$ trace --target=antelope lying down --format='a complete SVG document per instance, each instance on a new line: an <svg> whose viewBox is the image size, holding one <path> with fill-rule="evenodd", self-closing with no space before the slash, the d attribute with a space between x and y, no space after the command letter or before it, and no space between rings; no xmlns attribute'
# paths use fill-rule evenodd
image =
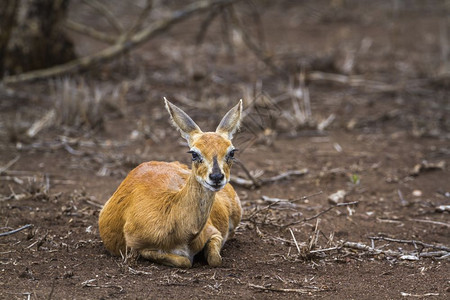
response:
<svg viewBox="0 0 450 300"><path fill-rule="evenodd" d="M215 132L202 132L198 126L185 112L165 99L165 104L174 125L188 142L192 159L192 169L178 162L158 162L154 161L143 163L130 172L100 212L99 221L100 234L106 248L112 255L119 255L130 249L137 251L142 257L158 263L178 267L191 267L194 255L203 250L208 264L212 266L220 266L222 262L220 251L226 240L232 236L241 218L241 207L239 198L233 188L229 183L231 166L236 149L232 146L231 139L239 126L242 110L242 100L223 117Z"/></svg>

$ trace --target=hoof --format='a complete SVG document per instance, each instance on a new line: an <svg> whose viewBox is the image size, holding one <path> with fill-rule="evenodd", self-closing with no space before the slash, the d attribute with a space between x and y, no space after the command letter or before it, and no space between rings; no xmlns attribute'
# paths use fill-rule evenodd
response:
<svg viewBox="0 0 450 300"><path fill-rule="evenodd" d="M214 255L208 255L207 261L208 263L211 267L218 267L222 265L222 257L218 254Z"/></svg>

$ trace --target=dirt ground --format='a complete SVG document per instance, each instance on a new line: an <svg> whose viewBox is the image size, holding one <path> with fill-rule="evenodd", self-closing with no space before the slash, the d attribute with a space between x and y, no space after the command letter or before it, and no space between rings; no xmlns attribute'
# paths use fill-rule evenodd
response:
<svg viewBox="0 0 450 300"><path fill-rule="evenodd" d="M227 43L219 22L214 23L201 46L195 46L195 40L203 15L183 23L118 60L77 77L12 86L21 97L0 96L0 234L30 224L30 228L0 238L0 299L210 299L239 298L243 299L304 298L333 299L450 299L450 212L450 85L445 76L445 36L450 33L444 1L281 1L260 10L270 60L289 77L274 73L251 52L237 36ZM247 115L234 143L239 150L237 157L253 177L268 178L292 170L307 169L308 173L250 187L234 185L244 208L243 219L234 239L227 242L223 249L223 267L211 268L200 257L191 269L179 269L162 266L140 259L111 257L104 248L98 233L97 221L100 209L129 171L141 162L155 160L189 162L188 149L170 123L162 101L163 95L186 110L202 128L213 130L224 113L243 97ZM296 81L304 69L309 74L361 75L358 82L314 79L306 80L311 106L311 115L304 123L294 118L293 94L306 92ZM68 94L60 91L66 88L96 91L111 101L96 111L86 103L87 109L73 108L65 116ZM58 122L31 137L25 132L51 109L56 109ZM70 18L105 27L100 18L92 18L87 8L79 4L71 8ZM98 50L101 44L81 35L71 34L81 55ZM123 4L114 10L125 19L136 12L136 6ZM347 195L338 202L356 204L334 206L327 197L343 189ZM81 111L91 123L68 124L68 118ZM234 176L249 179L242 167L237 163L232 170ZM331 115L335 119L321 131L317 126Z"/></svg>

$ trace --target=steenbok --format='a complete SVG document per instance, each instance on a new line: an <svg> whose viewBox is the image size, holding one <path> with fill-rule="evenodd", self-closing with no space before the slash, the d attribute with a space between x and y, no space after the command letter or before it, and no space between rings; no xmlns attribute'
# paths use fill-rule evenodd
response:
<svg viewBox="0 0 450 300"><path fill-rule="evenodd" d="M132 249L145 258L158 263L178 267L191 267L195 255L203 250L208 264L212 266L220 266L222 262L220 251L226 240L232 237L240 221L242 212L240 201L232 186L228 183L230 179L230 171L236 150L230 141L239 127L242 111L242 100L223 117L215 132L202 132L196 123L182 110L165 99L165 104L174 126L180 131L183 138L187 140L192 158L192 169L178 162L158 162L154 161L143 163L130 172L100 212L99 221L100 235L107 250L114 255L121 255Z"/></svg>

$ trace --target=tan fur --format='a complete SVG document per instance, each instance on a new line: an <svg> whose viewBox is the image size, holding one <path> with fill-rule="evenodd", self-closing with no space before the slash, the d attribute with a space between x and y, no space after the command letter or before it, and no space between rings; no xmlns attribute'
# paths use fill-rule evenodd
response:
<svg viewBox="0 0 450 300"><path fill-rule="evenodd" d="M218 266L223 262L219 252L226 240L232 236L241 219L241 208L239 198L229 183L231 161L226 159L232 145L228 138L238 127L242 106L241 102L228 113L216 132L203 133L193 121L181 110L166 100L166 105L175 125L189 142L190 146L201 151L202 162L193 162L191 171L186 166L177 162L148 162L140 165L130 172L100 212L99 221L100 235L108 251L114 255L120 255L130 249L136 250L143 257L156 262L177 267L191 267L194 255L203 250L209 265ZM218 161L221 170L225 176L223 188L217 191L205 187L205 181L211 173L211 166L214 158Z"/></svg>

